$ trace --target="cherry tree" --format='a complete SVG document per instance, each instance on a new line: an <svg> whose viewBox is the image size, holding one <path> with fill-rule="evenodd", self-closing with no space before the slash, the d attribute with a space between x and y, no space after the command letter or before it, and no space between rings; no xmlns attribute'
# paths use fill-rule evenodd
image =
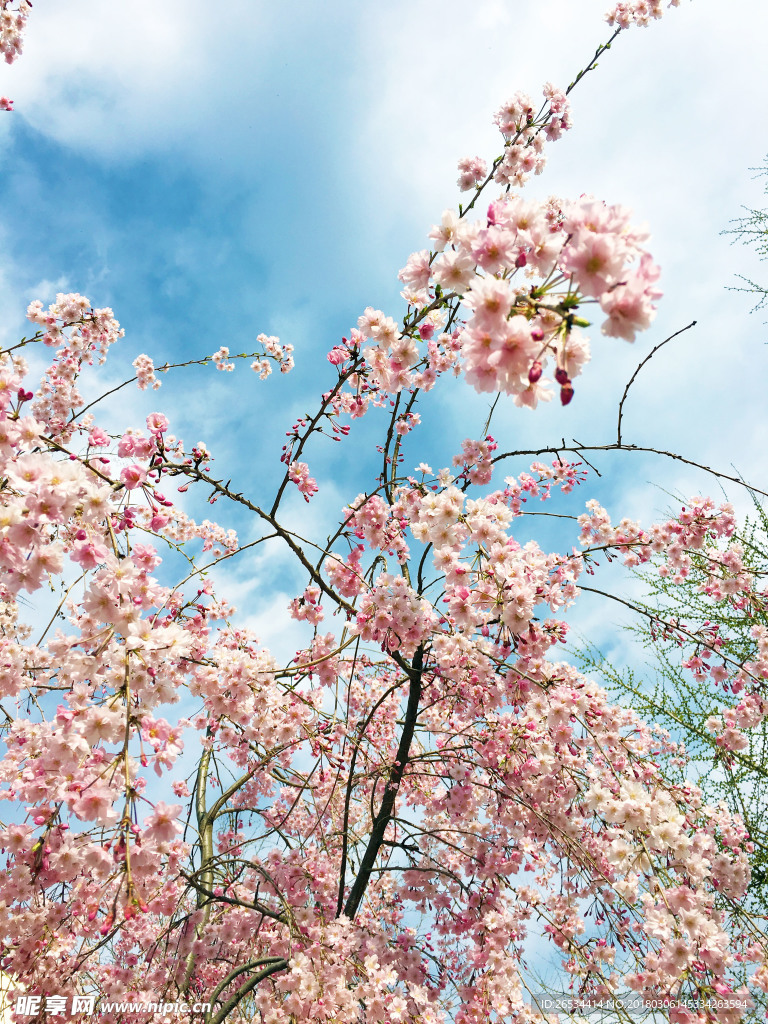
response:
<svg viewBox="0 0 768 1024"><path fill-rule="evenodd" d="M551 553L514 537L522 515L558 490L575 501L587 478L586 450L531 453L526 470L503 476L512 458L489 433L465 440L450 466L436 471L418 456L419 400L450 376L530 410L554 396L568 406L591 354L585 328L599 325L601 355L650 326L659 295L659 270L628 210L591 199L526 200L524 182L544 169L547 148L570 128L569 93L623 29L661 16L662 4L632 0L609 14L613 34L566 91L546 84L541 102L519 92L497 110L501 155L460 161L459 184L467 200L442 217L400 272L406 311L400 322L369 306L328 353L329 379L313 411L286 426L282 479L272 494L247 494L220 477L206 445L185 446L162 411L116 434L99 423L100 402L85 403L79 382L123 335L114 314L76 293L29 305L33 333L2 353L0 400L3 757L0 794L9 808L1 832L2 968L21 994L66 996L60 1019L79 1016L74 998L96 997L105 1022L148 1020L147 1004L177 1003L173 1020L442 1023L557 1020L531 996L530 944L553 943L575 999L606 1002L617 1020L630 1018L621 993L663 1002L665 1018L680 1023L743 1020L754 993L768 990L764 926L742 903L749 879L750 838L739 816L661 766L684 757L672 737L623 708L558 652L568 632L562 614L606 557L656 565L674 583L704 565L709 591L763 601L731 540L737 525L732 506L696 496L674 516L646 530L628 518L615 525L597 502L580 500L571 553ZM306 628L306 643L282 664L244 628L208 573L237 553L280 540L307 583L285 612ZM339 511L337 529L319 546L286 525L285 506L295 487L313 510L313 447L323 434L348 451L363 417L382 423L377 469ZM736 750L767 714L768 630L756 625L749 662L716 650L723 714L712 726L724 748ZM196 361L227 371L246 358L260 379L293 368L292 346L261 334L255 352L233 354L225 347ZM192 489L249 514L259 534L245 545L225 523L193 520L174 494ZM2 3L4 53L16 56L28 4ZM25 618L24 596L49 588L57 604L47 624ZM158 388L160 367L145 355L134 363L138 388ZM26 356L34 346L52 350L43 379L32 381ZM44 1018L38 998L17 1019ZM623 442L620 409L615 449L639 450ZM190 777L179 762L192 751L196 766Z"/></svg>

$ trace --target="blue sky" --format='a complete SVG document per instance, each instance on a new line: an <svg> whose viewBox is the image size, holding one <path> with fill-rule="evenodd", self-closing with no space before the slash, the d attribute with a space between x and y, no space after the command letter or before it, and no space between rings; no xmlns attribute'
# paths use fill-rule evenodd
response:
<svg viewBox="0 0 768 1024"><path fill-rule="evenodd" d="M397 272L447 207L457 205L456 162L462 155L494 156L499 148L491 114L518 87L537 95L546 80L566 85L610 32L602 19L606 0L478 0L470 7L455 0L396 0L388 4L233 1L220 10L198 0L108 4L94 0L35 0L21 61L0 69L0 93L15 97L16 112L0 116L0 343L24 332L23 310L32 297L50 301L58 290L82 291L97 305L112 305L127 335L97 380L111 386L127 375L133 358L145 350L158 362L208 355L222 344L241 352L262 330L296 346L295 373L260 384L244 365L232 376L208 370L184 370L154 395L125 390L108 423L140 426L147 411L163 407L178 435L210 444L224 477L235 475L257 496L277 474L282 432L334 375L324 356L368 304L401 315ZM727 16L717 0L685 0L652 28L627 32L573 95L575 129L550 149L549 168L527 188L533 196L594 194L633 207L637 220L649 223L665 292L654 327L633 346L591 332L593 356L571 406L526 411L501 402L492 430L504 448L534 447L563 437L598 443L613 438L616 402L632 370L653 345L695 318L700 325L654 359L635 386L625 419L627 440L669 448L766 485L765 379L768 331L745 297L725 290L737 272L760 278L762 267L719 233L745 204L760 205L763 187L749 173L768 151L763 42L768 32L768 10L753 0L731 0ZM655 458L605 456L598 464L604 474L571 503L574 513L595 493L614 513L649 520L673 492L718 491L711 478ZM277 550L226 568L226 588L261 634L279 649L294 642L273 614L295 591L291 580L274 583L285 564ZM489 401L458 384L433 397L411 459L445 466L465 435L479 436ZM308 457L322 489L310 508L312 529L321 537L342 505L368 484L351 473L353 459L323 442ZM605 609L586 605L581 622L605 640ZM366 454L375 440L368 429L359 431L355 454ZM307 526L307 508L297 499L288 514ZM236 524L246 540L251 526L240 518ZM748 507L735 488L728 495Z"/></svg>

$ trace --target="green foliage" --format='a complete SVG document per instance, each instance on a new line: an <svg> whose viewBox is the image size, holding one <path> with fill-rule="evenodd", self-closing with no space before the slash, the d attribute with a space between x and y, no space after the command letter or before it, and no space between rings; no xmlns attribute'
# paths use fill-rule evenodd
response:
<svg viewBox="0 0 768 1024"><path fill-rule="evenodd" d="M743 206L746 216L730 220L733 227L722 232L722 234L735 236L733 242L739 241L746 245L753 247L761 259L768 259L768 211ZM744 284L732 287L728 290L742 291L758 297L752 312L766 307L768 303L768 287L755 282L741 274L736 275ZM768 157L766 157L762 167L751 169L757 172L756 176L767 177L765 191L768 196Z"/></svg>

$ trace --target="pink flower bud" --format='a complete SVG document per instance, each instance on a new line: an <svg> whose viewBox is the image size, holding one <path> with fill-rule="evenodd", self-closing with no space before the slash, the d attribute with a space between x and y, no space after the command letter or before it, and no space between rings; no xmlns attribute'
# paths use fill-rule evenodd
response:
<svg viewBox="0 0 768 1024"><path fill-rule="evenodd" d="M541 378L543 371L542 363L537 360L531 366L528 373L528 379L531 384L535 384Z"/></svg>
<svg viewBox="0 0 768 1024"><path fill-rule="evenodd" d="M560 386L565 386L570 383L569 377L565 369L559 366L554 373L555 379Z"/></svg>
<svg viewBox="0 0 768 1024"><path fill-rule="evenodd" d="M560 396L561 403L564 407L569 404L573 397L574 391L572 384L568 383L561 387Z"/></svg>

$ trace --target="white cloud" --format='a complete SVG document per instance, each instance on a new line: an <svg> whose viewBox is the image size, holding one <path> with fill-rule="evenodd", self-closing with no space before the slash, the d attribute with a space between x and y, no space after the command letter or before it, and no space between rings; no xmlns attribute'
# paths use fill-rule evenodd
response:
<svg viewBox="0 0 768 1024"><path fill-rule="evenodd" d="M16 108L37 130L66 145L95 154L117 158L177 147L201 134L201 125L207 125L205 136L222 127L241 105L244 77L250 90L260 84L259 68L273 32L268 25L273 17L266 4L234 2L218 15L204 0L168 0L161 4L140 0L127 4L105 4L99 0L68 0L68 4L36 7L29 21L23 56L2 78L16 100Z"/></svg>

